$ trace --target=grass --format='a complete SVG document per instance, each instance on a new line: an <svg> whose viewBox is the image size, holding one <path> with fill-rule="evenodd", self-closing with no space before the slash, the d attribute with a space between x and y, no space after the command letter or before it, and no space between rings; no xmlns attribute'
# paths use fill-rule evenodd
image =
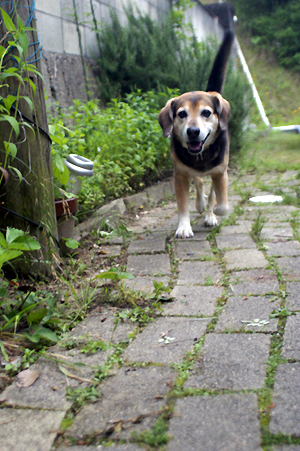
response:
<svg viewBox="0 0 300 451"><path fill-rule="evenodd" d="M245 39L239 37L239 41L255 84L260 96L265 109L266 114L272 126L300 124L300 93L299 89L300 79L299 75L292 73L276 64L273 57L263 52L259 53L259 49L251 44ZM251 120L258 124L262 124L257 109L253 107Z"/></svg>
<svg viewBox="0 0 300 451"><path fill-rule="evenodd" d="M267 115L272 127L284 125L295 125L300 124L300 93L299 89L300 79L299 75L293 74L276 64L273 57L259 52L257 47L253 48L246 38L239 38L240 44ZM244 145L237 159L237 164L242 170L255 172L259 174L272 171L284 172L290 170L300 170L300 156L299 147L300 139L299 135L273 131L267 131L259 115L256 104L250 106L250 123L255 124L257 130L264 133L250 133L245 139Z"/></svg>
<svg viewBox="0 0 300 451"><path fill-rule="evenodd" d="M266 172L270 172L274 171L283 172L293 170L300 170L300 154L299 150L300 142L300 136L297 134L293 134L271 131L264 135L254 134L250 136L240 154L238 158L238 164L240 165L241 169L247 172L254 171L259 174Z"/></svg>

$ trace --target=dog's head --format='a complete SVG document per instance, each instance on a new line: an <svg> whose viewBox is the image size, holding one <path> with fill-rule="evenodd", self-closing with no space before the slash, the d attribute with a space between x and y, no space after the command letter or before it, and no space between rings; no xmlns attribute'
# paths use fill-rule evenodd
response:
<svg viewBox="0 0 300 451"><path fill-rule="evenodd" d="M228 127L228 120L230 112L230 105L218 92L208 92L197 91L195 92L190 92L169 100L165 106L160 112L158 117L159 123L163 131L164 137L168 136L173 132L182 145L192 154L199 154L202 150L210 145L215 139L219 131L225 131Z"/></svg>

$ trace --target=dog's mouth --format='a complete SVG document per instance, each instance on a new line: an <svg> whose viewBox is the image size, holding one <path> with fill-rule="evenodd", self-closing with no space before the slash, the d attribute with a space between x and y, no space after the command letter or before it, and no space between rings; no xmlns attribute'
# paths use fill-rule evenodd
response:
<svg viewBox="0 0 300 451"><path fill-rule="evenodd" d="M201 141L197 140L191 140L187 142L189 154L196 155L201 153L203 149L203 147L210 134L210 131L205 138L205 139Z"/></svg>

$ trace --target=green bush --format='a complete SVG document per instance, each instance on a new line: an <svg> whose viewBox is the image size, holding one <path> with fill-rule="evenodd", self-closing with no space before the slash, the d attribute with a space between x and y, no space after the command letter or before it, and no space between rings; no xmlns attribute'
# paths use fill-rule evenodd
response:
<svg viewBox="0 0 300 451"><path fill-rule="evenodd" d="M68 153L76 153L91 159L94 163L94 177L83 179L83 184L80 194L80 204L85 210L101 204L110 199L135 192L170 173L171 165L169 154L168 142L164 139L157 119L159 104L164 105L168 98L179 93L170 91L167 93L156 93L150 92L143 94L139 92L128 95L126 100L122 101L112 100L105 109L95 101L83 102L75 99L74 105L66 110L61 111L59 121L68 125L72 132L68 138ZM64 150L54 143L54 152L59 153L65 158Z"/></svg>
<svg viewBox="0 0 300 451"><path fill-rule="evenodd" d="M250 2L246 2L243 0L233 0L237 9L241 24L243 29L251 32L253 44L259 45L260 49L263 47L267 50L271 50L275 55L279 64L294 71L299 71L300 67L300 29L299 25L300 17L300 0L276 0L272 1L264 0L254 0Z"/></svg>
<svg viewBox="0 0 300 451"><path fill-rule="evenodd" d="M193 33L189 30L190 37L178 25L175 26L174 20L170 15L160 24L156 21L151 19L149 15L143 15L138 11L135 16L132 8L126 9L127 25L122 27L115 11L111 9L111 21L103 25L99 32L101 47L101 58L97 59L99 70L99 77L101 89L101 98L105 101L109 101L112 97L123 96L127 93L140 89L144 92L151 90L160 90L167 85L170 89L178 88L182 92L198 89L204 89L209 75L209 70L212 64L216 42L212 41L199 43Z"/></svg>
<svg viewBox="0 0 300 451"><path fill-rule="evenodd" d="M247 121L249 118L249 112L250 108L253 103L253 100L250 87L246 80L246 77L235 69L232 64L230 64L227 71L227 75L223 93L224 98L229 101L231 108L229 122L230 144L230 156L236 156L244 143Z"/></svg>

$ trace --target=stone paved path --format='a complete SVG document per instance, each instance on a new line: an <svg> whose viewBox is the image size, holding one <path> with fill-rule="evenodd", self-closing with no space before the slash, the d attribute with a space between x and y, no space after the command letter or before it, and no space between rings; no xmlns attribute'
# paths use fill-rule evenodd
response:
<svg viewBox="0 0 300 451"><path fill-rule="evenodd" d="M281 188L284 193L295 196L299 183L294 172L281 174L270 174L259 180L256 176L232 177L230 190L231 214L214 230L204 228L203 217L196 215L193 199L190 204L195 235L191 240L174 240L177 218L175 200L168 200L163 206L144 209L130 226L133 232L130 242L126 244L127 268L136 278L126 283L127 288L151 292L155 280L171 287L173 299L162 303L162 309L153 320L140 329L129 317L115 326L115 309L104 308L91 314L70 333L69 342L73 344L69 350L58 345L51 352L71 365L65 375L55 362L40 358L32 367L41 371L39 379L29 388L17 388L15 382L1 393L0 426L1 451L91 451L108 449L114 451L162 450L173 451L300 451L300 280L299 209L290 205L254 205L247 200L252 196L266 193L259 186L271 193ZM65 393L71 390L87 394L87 402L73 414L72 401ZM93 353L81 353L82 345L102 339L107 345ZM95 375L100 381L101 398L94 397L90 382ZM118 238L105 248L114 253L120 244ZM147 201L147 194L130 199L138 205ZM101 369L110 367L109 374L100 379ZM78 362L85 366L76 367Z"/></svg>

